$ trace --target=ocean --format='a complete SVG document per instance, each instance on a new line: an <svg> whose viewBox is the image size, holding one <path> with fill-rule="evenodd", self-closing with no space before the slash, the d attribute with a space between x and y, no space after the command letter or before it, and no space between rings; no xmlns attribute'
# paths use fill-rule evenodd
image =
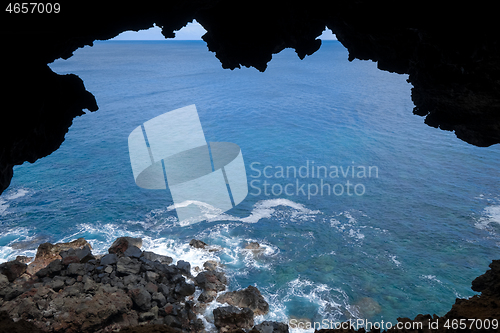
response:
<svg viewBox="0 0 500 333"><path fill-rule="evenodd" d="M411 88L406 76L378 70L374 61L347 61L347 50L337 41L325 41L318 52L301 61L290 48L275 55L263 74L252 68L225 70L203 41L105 41L76 51L73 57L49 65L58 74L74 73L84 80L86 88L95 95L100 110L75 119L60 149L35 163L15 167L12 184L0 197L0 261L14 259L16 255L34 255L40 242L65 242L82 236L92 244L94 253L103 253L118 236L143 237L143 248L191 262L193 268L212 258L223 264L230 281L229 291L256 285L270 305L270 313L257 318L257 323L264 320L340 321L355 318L396 323L396 317L415 317L418 313L444 315L456 299L475 295L470 286L473 279L486 271L491 260L500 258L500 147L478 148L458 140L453 133L428 127L422 118L412 114ZM146 190L135 185L128 152L128 136L133 129L160 114L195 103L207 142L233 142L240 146L246 168L249 193L244 201L225 213L208 208L203 222L190 225L179 224L169 190ZM191 248L188 244L192 237L223 249L213 253ZM247 242L259 242L262 252L243 249ZM206 309L206 318L217 305L215 301Z"/></svg>

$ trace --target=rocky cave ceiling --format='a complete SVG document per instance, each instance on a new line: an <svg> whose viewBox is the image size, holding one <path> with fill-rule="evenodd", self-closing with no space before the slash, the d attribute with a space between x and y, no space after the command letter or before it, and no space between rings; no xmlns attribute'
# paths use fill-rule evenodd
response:
<svg viewBox="0 0 500 333"><path fill-rule="evenodd" d="M87 92L81 79L75 75L57 75L46 65L59 58L68 59L76 49L97 41L109 39L126 30L148 29L155 24L161 27L164 37L173 37L175 32L195 18L207 31L203 39L225 68L232 69L242 66L252 66L264 72L273 54L292 47L301 59L317 51L321 44L317 38L327 26L349 51L349 60L358 59L376 61L379 69L409 75L415 114L424 117L426 125L454 132L458 138L476 146L489 146L500 142L500 63L496 9L493 2L451 3L376 1L268 1L185 0L156 2L148 1L121 3L96 1L61 3L60 13L8 13L3 7L0 25L3 44L3 71L2 107L0 117L0 194L7 188L13 175L13 166L35 161L53 152L61 145L74 117L84 114L84 109L95 111L99 108L92 92Z"/></svg>

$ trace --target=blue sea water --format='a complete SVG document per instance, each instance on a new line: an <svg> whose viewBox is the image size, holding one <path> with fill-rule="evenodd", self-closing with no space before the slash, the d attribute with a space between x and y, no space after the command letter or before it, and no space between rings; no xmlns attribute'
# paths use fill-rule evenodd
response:
<svg viewBox="0 0 500 333"><path fill-rule="evenodd" d="M142 236L145 248L199 265L211 258L224 264L233 290L255 284L270 304L270 312L257 321L299 318L315 321L356 318L396 322L396 317L413 317L419 313L446 314L457 297L472 297L471 281L486 270L492 259L499 259L500 233L500 147L479 148L466 144L450 133L425 126L421 117L412 115L411 88L406 76L377 70L375 62L347 61L347 50L337 41L324 42L319 51L301 61L290 48L274 56L264 74L252 68L225 70L202 41L109 41L79 50L69 60L59 60L50 65L57 74L76 73L96 97L100 110L75 119L60 149L35 163L16 167L12 184L0 197L0 260L5 261L21 254L34 255L38 244L85 237L98 253L104 253L116 236ZM233 142L241 146L249 184L249 195L242 203L226 213L207 209L206 221L184 227L178 222L169 192L141 189L135 185L128 153L128 135L136 127L157 115L195 103L207 141ZM192 237L223 248L218 252L209 253L187 246ZM259 242L265 250L256 253L242 248L249 241ZM205 312L208 317L216 302Z"/></svg>

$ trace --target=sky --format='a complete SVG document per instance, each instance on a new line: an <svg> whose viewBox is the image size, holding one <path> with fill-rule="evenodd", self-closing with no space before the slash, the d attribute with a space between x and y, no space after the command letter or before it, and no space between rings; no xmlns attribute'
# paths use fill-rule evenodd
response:
<svg viewBox="0 0 500 333"><path fill-rule="evenodd" d="M138 32L132 31L126 31L120 34L111 40L165 40L164 36L161 34L161 30L157 25L147 30L142 30ZM176 37L172 40L201 40L201 36L207 31L194 19L193 23L189 23L184 27L178 31L176 31ZM323 40L336 40L335 35L327 28L319 38Z"/></svg>

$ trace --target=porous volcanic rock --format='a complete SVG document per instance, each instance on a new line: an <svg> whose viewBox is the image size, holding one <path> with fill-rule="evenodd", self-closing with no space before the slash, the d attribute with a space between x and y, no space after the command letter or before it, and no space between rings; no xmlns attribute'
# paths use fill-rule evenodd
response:
<svg viewBox="0 0 500 333"><path fill-rule="evenodd" d="M249 308L253 311L255 315L266 315L269 311L269 305L256 287L252 286L248 286L247 288L237 291L227 292L218 297L217 300L220 303L227 303L230 305L242 308L243 307Z"/></svg>
<svg viewBox="0 0 500 333"><path fill-rule="evenodd" d="M253 311L247 308L238 309L237 307L231 306L226 306L224 307L220 307L213 310L214 319L214 323L221 333L232 332L241 332L240 329L248 329L254 327L254 315Z"/></svg>
<svg viewBox="0 0 500 333"><path fill-rule="evenodd" d="M130 247L128 246L134 246L139 249L142 247L142 239L138 238L128 237L120 237L116 239L108 250L109 254L116 254L120 255L125 253L124 252Z"/></svg>
<svg viewBox="0 0 500 333"><path fill-rule="evenodd" d="M48 264L56 259L62 259L60 252L71 250L69 249L77 250L81 249L87 246L90 252L92 248L90 244L83 238L80 238L73 241L64 243L60 243L52 244L47 242L39 245L34 261L29 264L27 268L27 272L32 275L48 265Z"/></svg>

